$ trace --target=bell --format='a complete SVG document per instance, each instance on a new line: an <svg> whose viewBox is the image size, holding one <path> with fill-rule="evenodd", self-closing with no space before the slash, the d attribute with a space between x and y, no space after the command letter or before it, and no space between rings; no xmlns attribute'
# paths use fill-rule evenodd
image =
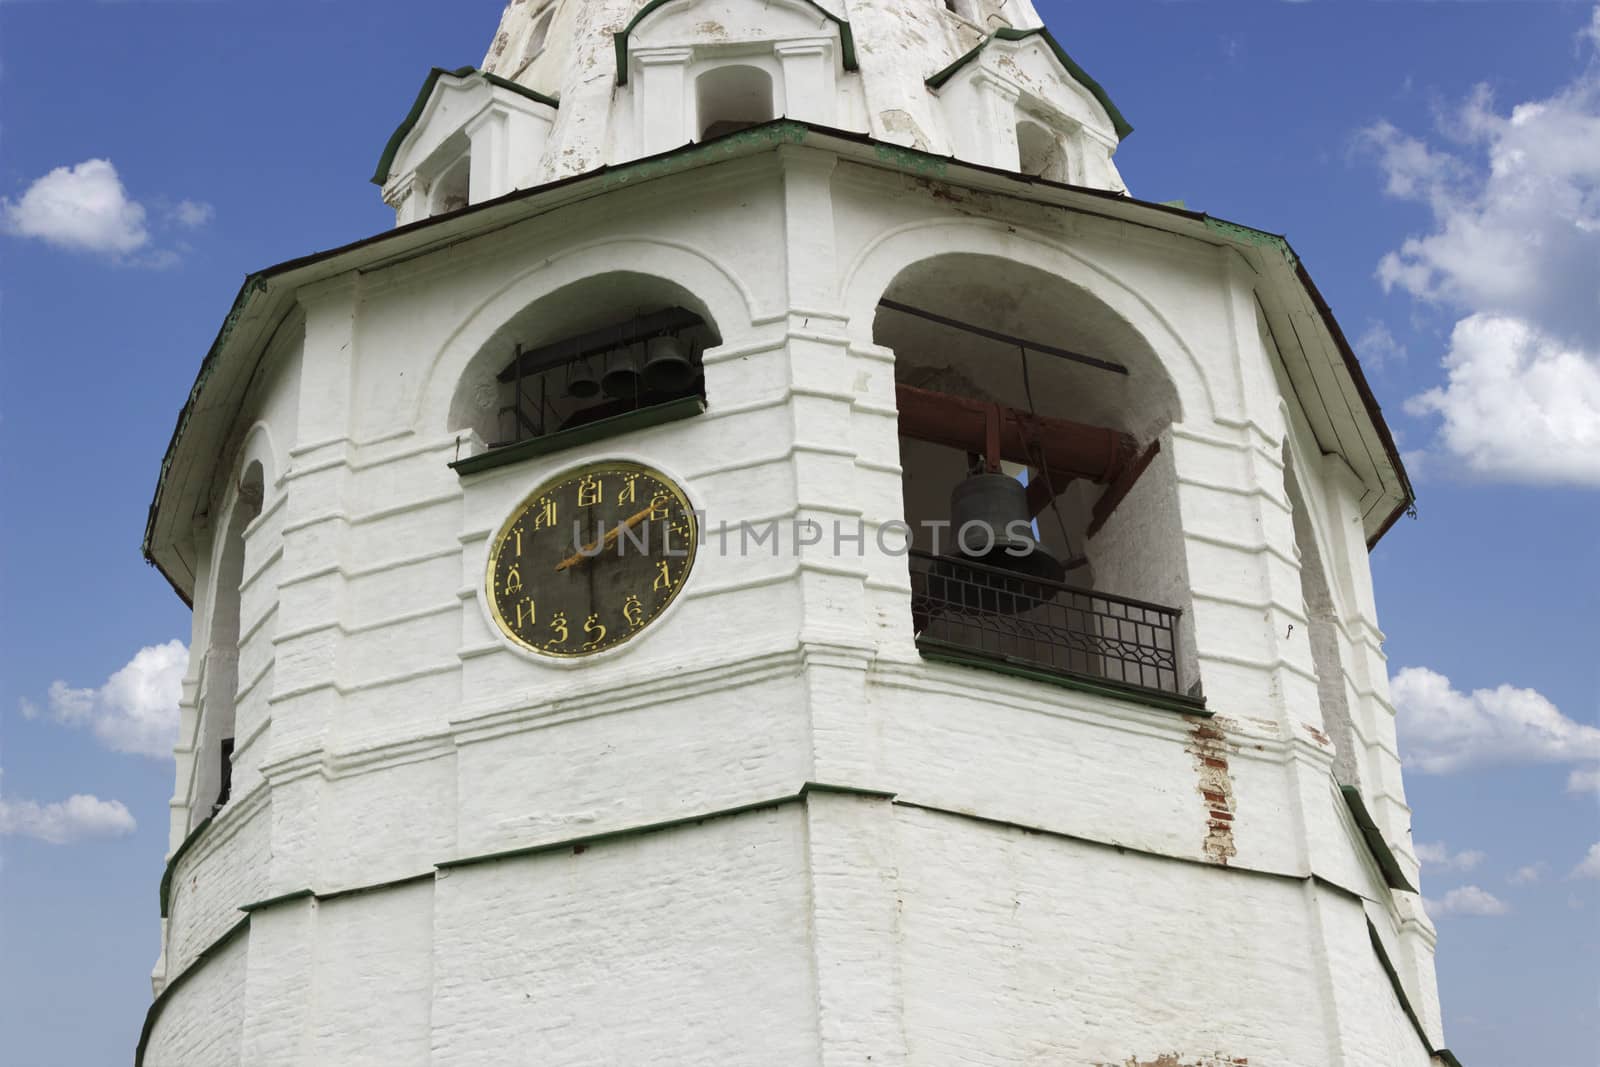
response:
<svg viewBox="0 0 1600 1067"><path fill-rule="evenodd" d="M591 361L587 358L580 358L568 364L566 388L567 395L575 399L587 400L597 396L601 390L601 383L595 372Z"/></svg>
<svg viewBox="0 0 1600 1067"><path fill-rule="evenodd" d="M629 345L614 349L606 355L606 368L601 379L601 388L609 398L633 398L638 394L641 378L637 346Z"/></svg>
<svg viewBox="0 0 1600 1067"><path fill-rule="evenodd" d="M1059 582L1064 577L1065 567L1033 536L1025 486L1015 478L999 473L978 473L969 476L954 489L951 500L952 526L956 533L957 546L962 556L986 565L1025 576Z"/></svg>
<svg viewBox="0 0 1600 1067"><path fill-rule="evenodd" d="M644 383L651 391L672 393L681 392L688 388L694 380L694 369L685 352L683 344L676 336L667 335L650 339L646 347L646 358L643 370Z"/></svg>

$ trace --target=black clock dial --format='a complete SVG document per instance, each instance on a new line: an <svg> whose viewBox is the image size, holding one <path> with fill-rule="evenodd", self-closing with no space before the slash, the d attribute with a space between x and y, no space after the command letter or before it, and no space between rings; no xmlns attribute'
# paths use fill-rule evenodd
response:
<svg viewBox="0 0 1600 1067"><path fill-rule="evenodd" d="M680 592L692 565L698 538L696 517L681 489L663 474L641 465L613 462L592 464L556 478L532 493L507 521L491 545L486 586L491 613L500 629L521 647L545 655L569 657L589 655L626 642L656 619Z"/></svg>

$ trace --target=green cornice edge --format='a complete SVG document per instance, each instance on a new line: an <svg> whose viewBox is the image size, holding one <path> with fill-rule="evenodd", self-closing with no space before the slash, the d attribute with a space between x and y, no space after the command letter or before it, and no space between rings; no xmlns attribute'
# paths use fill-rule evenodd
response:
<svg viewBox="0 0 1600 1067"><path fill-rule="evenodd" d="M1038 36L1045 42L1068 74L1089 92L1106 112L1120 141L1133 132L1133 128L1099 82L1075 62L1046 27L1031 29L1000 28L988 35L975 47L948 66L926 79L926 85L931 89L938 90L964 67L974 60L996 39L1015 42Z"/></svg>
<svg viewBox="0 0 1600 1067"><path fill-rule="evenodd" d="M1394 890L1416 893L1417 889L1411 885L1400 866L1392 848L1386 840L1370 813L1358 788L1348 785L1340 785L1340 790L1366 843L1385 879L1387 885Z"/></svg>
<svg viewBox="0 0 1600 1067"><path fill-rule="evenodd" d="M146 1014L135 1051L135 1067L142 1067L148 1044L156 1023L169 1000L191 977L199 972L203 964L248 930L251 922L250 915L245 915L215 942L203 949L185 969L164 986L161 993L155 998Z"/></svg>
<svg viewBox="0 0 1600 1067"><path fill-rule="evenodd" d="M628 61L631 35L642 20L671 0L650 0L634 17L623 30L614 34L614 42L617 66L616 85L621 86L628 84ZM859 69L852 28L849 22L824 8L814 0L803 0L836 26L840 34L842 66L847 71L855 71Z"/></svg>
<svg viewBox="0 0 1600 1067"><path fill-rule="evenodd" d="M1367 925L1372 946L1381 966L1387 977L1403 1011L1431 1058L1442 1062L1449 1067L1463 1067L1449 1049L1433 1049L1431 1040L1413 1006L1398 972L1383 943L1376 927L1369 917Z"/></svg>
<svg viewBox="0 0 1600 1067"><path fill-rule="evenodd" d="M700 396L690 396L597 420L593 422L496 448L448 464L458 475L463 477L635 431L667 424L700 415L706 410L706 402Z"/></svg>
<svg viewBox="0 0 1600 1067"><path fill-rule="evenodd" d="M448 76L463 80L476 75L491 85L504 89L553 108L559 108L559 100L494 74L482 71L470 65L452 69L432 67L406 117L391 136L384 149L371 182L382 187L387 182L390 169L402 143L419 120L441 77Z"/></svg>
<svg viewBox="0 0 1600 1067"><path fill-rule="evenodd" d="M1111 682L1098 682L1075 676L1058 673L1019 662L990 659L966 653L963 647L925 638L917 640L918 650L924 660L983 670L1064 688L1106 698L1202 718L1211 718L1215 714L1206 708L1204 699L1164 693L1142 687L1126 686Z"/></svg>
<svg viewBox="0 0 1600 1067"><path fill-rule="evenodd" d="M160 884L160 917L166 920L169 916L171 885L176 866L198 841L216 818L214 814L205 819L190 832L168 860Z"/></svg>

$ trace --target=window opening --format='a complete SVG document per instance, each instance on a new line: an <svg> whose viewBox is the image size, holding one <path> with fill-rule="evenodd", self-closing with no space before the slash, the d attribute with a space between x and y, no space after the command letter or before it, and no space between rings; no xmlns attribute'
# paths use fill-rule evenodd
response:
<svg viewBox="0 0 1600 1067"><path fill-rule="evenodd" d="M767 72L757 67L745 65L717 67L701 75L696 82L697 102L701 140L708 140L770 121L775 118L773 79Z"/></svg>

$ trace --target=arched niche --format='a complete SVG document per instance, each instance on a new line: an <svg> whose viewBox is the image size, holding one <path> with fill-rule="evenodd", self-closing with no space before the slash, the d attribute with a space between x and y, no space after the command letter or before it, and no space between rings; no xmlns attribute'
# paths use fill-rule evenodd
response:
<svg viewBox="0 0 1600 1067"><path fill-rule="evenodd" d="M628 336L634 325L683 308L702 323L676 332L694 356L722 342L716 318L709 306L687 287L652 274L613 270L579 279L544 294L508 316L481 343L459 379L449 406L449 427L453 432L470 431L489 444L504 444L517 430L507 425L508 416L536 422L542 434L565 429L602 413L608 397L575 397L570 390L572 376L585 368L599 379L609 367L607 354L592 355L541 375L533 396L526 381L502 381L503 373L516 362L517 354L616 331L619 338ZM631 350L641 366L647 357L641 346L620 344L613 351ZM574 347L573 357L584 354Z"/></svg>
<svg viewBox="0 0 1600 1067"><path fill-rule="evenodd" d="M198 728L192 757L195 762L190 812L191 827L221 807L229 798L239 676L239 647L241 635L241 591L246 567L246 531L263 509L266 487L265 471L261 460L248 460L229 496L226 522L214 559L202 675Z"/></svg>
<svg viewBox="0 0 1600 1067"><path fill-rule="evenodd" d="M476 304L461 308L458 323L432 357L413 417L416 425L463 435L476 423L475 407L495 383L494 379L518 342L508 325L559 292L590 280L618 274L638 275L671 286L665 293L686 295L685 308L704 312L724 344L736 344L751 338L755 319L775 314L776 305L759 304L747 281L701 249L678 241L623 235L606 237L554 252L535 266L505 278L499 288L483 296ZM628 270L619 272L617 264L628 264Z"/></svg>
<svg viewBox="0 0 1600 1067"><path fill-rule="evenodd" d="M956 546L938 524L960 519L952 495L984 461L979 447L956 447L918 428L927 424L910 411L930 394L1009 409L1038 423L1038 418L1074 424L1121 451L1127 462L1093 475L1008 456L1003 471L1034 488L1027 516L1036 539L1051 556L1068 563L1067 584L1100 597L1141 601L1174 609L1164 641L1169 652L1192 647L1192 637L1180 629L1191 600L1169 428L1183 415L1177 387L1148 339L1105 301L1061 275L1002 255L935 253L902 267L886 286L873 322L872 342L893 350L900 418L904 516L914 532L913 545L924 552L950 556ZM1183 694L1197 682L1193 655L1175 655L1171 669L1157 673L1082 651L1062 652L1062 670ZM998 619L995 630L1013 634L1046 631L1072 594L1064 592L1022 619ZM1096 601L1104 615L1076 614L1083 626L1111 631L1121 625L1111 616L1124 608ZM1125 369L1126 373L1044 352L1044 347L1078 353ZM1002 651L1035 661L1038 646ZM920 309L971 329L913 314L905 308ZM1117 484L1137 466L1126 487Z"/></svg>
<svg viewBox="0 0 1600 1067"><path fill-rule="evenodd" d="M1317 530L1317 517L1311 509L1293 448L1286 439L1282 450L1285 498L1292 514L1302 599L1317 686L1323 729L1335 747L1333 772L1341 785L1361 786L1362 752L1346 679L1341 643L1337 587Z"/></svg>
<svg viewBox="0 0 1600 1067"><path fill-rule="evenodd" d="M470 202L471 178L471 152L463 145L460 149L461 154L450 163L433 179L429 188L429 201L427 214L431 217L465 208Z"/></svg>
<svg viewBox="0 0 1600 1067"><path fill-rule="evenodd" d="M1044 124L1030 117L1020 116L1015 126L1020 170L1024 175L1043 178L1050 181L1065 183L1070 180L1067 156L1063 138Z"/></svg>

